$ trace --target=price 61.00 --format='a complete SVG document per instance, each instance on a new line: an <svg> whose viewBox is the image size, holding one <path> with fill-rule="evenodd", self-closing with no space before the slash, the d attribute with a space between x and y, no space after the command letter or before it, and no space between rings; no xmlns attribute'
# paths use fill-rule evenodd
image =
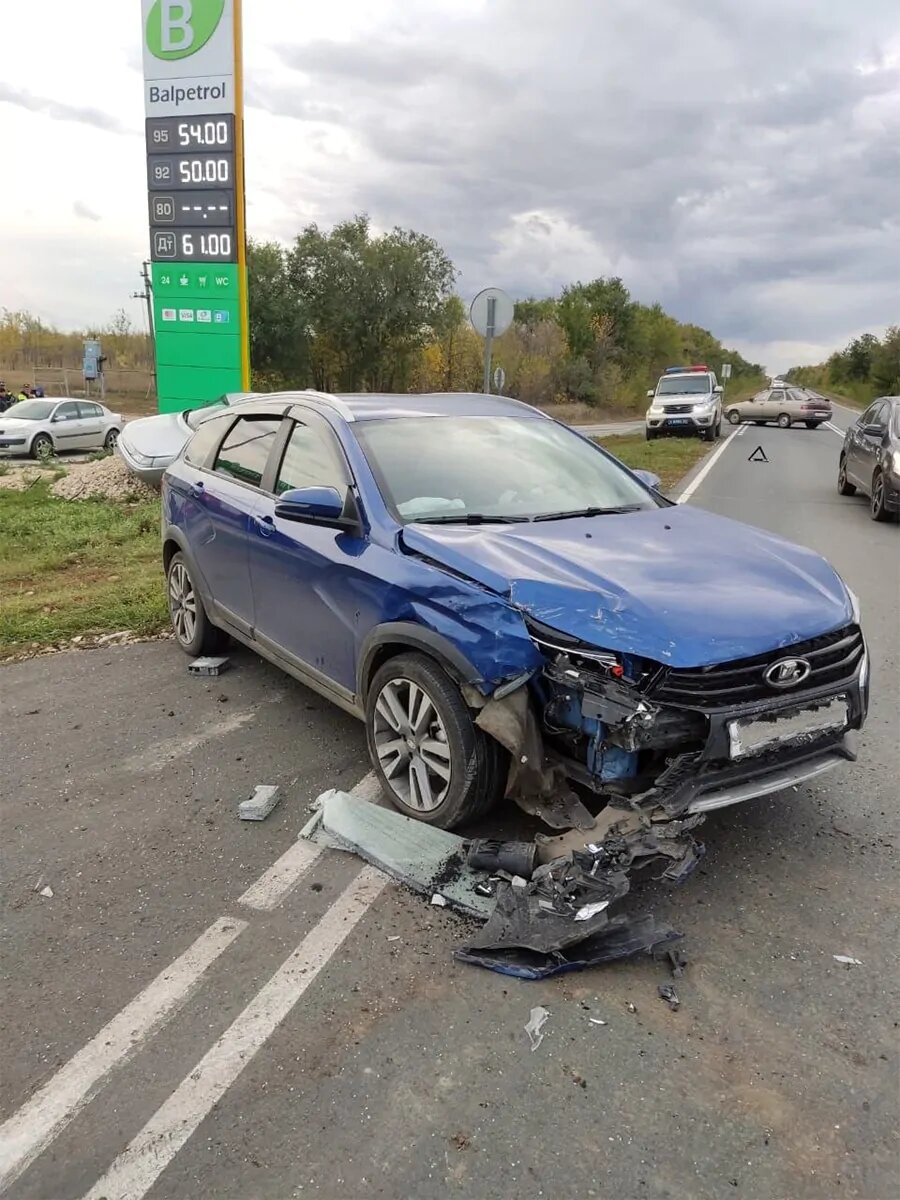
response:
<svg viewBox="0 0 900 1200"><path fill-rule="evenodd" d="M204 232L198 233L184 232L179 234L181 252L180 257L186 260L196 257L207 259L231 260L233 242L232 235L226 232Z"/></svg>

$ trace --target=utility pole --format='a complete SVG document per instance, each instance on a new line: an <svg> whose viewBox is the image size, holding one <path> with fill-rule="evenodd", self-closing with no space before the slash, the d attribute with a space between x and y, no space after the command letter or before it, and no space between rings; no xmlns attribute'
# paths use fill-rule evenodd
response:
<svg viewBox="0 0 900 1200"><path fill-rule="evenodd" d="M151 362L151 377L155 377L156 356L152 298L152 284L149 271L149 261L145 260L142 264L141 276L144 286L142 291L131 294L131 298L143 299L146 303Z"/></svg>

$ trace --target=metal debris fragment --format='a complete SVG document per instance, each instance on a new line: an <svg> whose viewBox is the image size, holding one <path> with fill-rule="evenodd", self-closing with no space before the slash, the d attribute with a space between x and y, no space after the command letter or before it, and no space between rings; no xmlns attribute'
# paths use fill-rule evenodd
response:
<svg viewBox="0 0 900 1200"><path fill-rule="evenodd" d="M674 986L668 983L658 985L658 994L660 998L666 1002L672 1011L678 1011L680 1004L680 1000Z"/></svg>
<svg viewBox="0 0 900 1200"><path fill-rule="evenodd" d="M223 673L230 667L230 659L224 656L212 657L198 657L188 664L188 673L198 676L217 676Z"/></svg>
<svg viewBox="0 0 900 1200"><path fill-rule="evenodd" d="M845 955L833 955L832 957L836 962L850 966L863 965L862 961L854 957Z"/></svg>
<svg viewBox="0 0 900 1200"><path fill-rule="evenodd" d="M258 821L265 819L278 804L281 798L279 787L275 785L257 785L251 797L241 802L238 808L238 813L241 820Z"/></svg>
<svg viewBox="0 0 900 1200"><path fill-rule="evenodd" d="M524 1028L530 1040L532 1052L536 1051L542 1042L545 1035L541 1032L550 1014L545 1007L537 1006L531 1009L530 1019Z"/></svg>

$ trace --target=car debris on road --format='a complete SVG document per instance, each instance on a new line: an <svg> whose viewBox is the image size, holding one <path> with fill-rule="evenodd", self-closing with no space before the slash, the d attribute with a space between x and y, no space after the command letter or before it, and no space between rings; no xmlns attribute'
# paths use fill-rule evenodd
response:
<svg viewBox="0 0 900 1200"><path fill-rule="evenodd" d="M230 658L223 656L204 656L196 658L188 664L188 673L197 676L218 676L228 670L230 666Z"/></svg>
<svg viewBox="0 0 900 1200"><path fill-rule="evenodd" d="M251 797L241 802L238 807L238 814L241 820L256 821L264 820L274 809L279 803L281 799L280 788L276 785L257 785Z"/></svg>
<svg viewBox="0 0 900 1200"><path fill-rule="evenodd" d="M349 849L435 903L484 922L482 928L455 952L456 959L521 979L540 979L642 953L663 954L683 935L650 915L609 914L609 905L627 895L631 866L657 867L660 877L677 883L687 877L703 850L695 842L637 828L630 841L616 831L600 843L584 844L560 854L551 853L538 864L545 847L536 844L531 854L527 844L479 840L469 843L458 835L429 826L334 789L318 798L315 817L300 834L321 844ZM500 865L526 867L529 860L534 864L527 878Z"/></svg>
<svg viewBox="0 0 900 1200"><path fill-rule="evenodd" d="M542 1031L543 1027L549 1018L550 1014L548 1010L540 1005L531 1009L529 1021L524 1027L529 1039L532 1052L537 1051L545 1036Z"/></svg>

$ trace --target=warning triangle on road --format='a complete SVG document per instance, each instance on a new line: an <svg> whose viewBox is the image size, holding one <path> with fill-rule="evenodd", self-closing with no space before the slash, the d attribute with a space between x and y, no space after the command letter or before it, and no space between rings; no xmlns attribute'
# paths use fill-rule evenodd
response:
<svg viewBox="0 0 900 1200"><path fill-rule="evenodd" d="M764 450L761 445L752 452L747 461L752 462L763 462L767 463L770 461L767 457Z"/></svg>

